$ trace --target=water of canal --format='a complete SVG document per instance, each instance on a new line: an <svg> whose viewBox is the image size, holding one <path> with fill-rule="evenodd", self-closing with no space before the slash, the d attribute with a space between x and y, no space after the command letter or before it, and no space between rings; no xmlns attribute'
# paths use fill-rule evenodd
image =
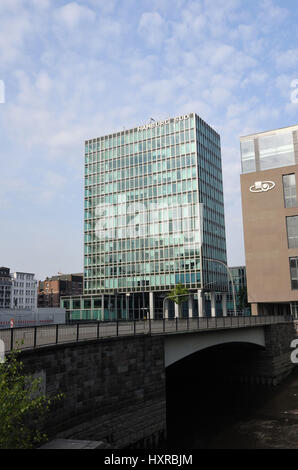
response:
<svg viewBox="0 0 298 470"><path fill-rule="evenodd" d="M166 447L175 449L298 449L298 367L282 383L275 387L256 385L234 384L224 384L211 374L203 375L204 383L200 381L196 383L183 377L173 376L168 378L167 391L168 405L167 411L168 419L168 437Z"/></svg>

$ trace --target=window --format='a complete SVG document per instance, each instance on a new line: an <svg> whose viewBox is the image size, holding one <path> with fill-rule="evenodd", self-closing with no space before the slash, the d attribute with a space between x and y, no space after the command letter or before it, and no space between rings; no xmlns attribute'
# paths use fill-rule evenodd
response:
<svg viewBox="0 0 298 470"><path fill-rule="evenodd" d="M294 146L292 133L286 132L288 133L273 134L259 137L260 168L262 170L281 167L283 166L296 164L295 163Z"/></svg>
<svg viewBox="0 0 298 470"><path fill-rule="evenodd" d="M249 141L245 141L241 142L241 146L242 166L242 172L245 173L256 171L255 157L254 142L253 140L247 140Z"/></svg>
<svg viewBox="0 0 298 470"><path fill-rule="evenodd" d="M298 302L291 302L290 306L291 310L291 315L296 319L298 319Z"/></svg>
<svg viewBox="0 0 298 470"><path fill-rule="evenodd" d="M296 258L290 258L290 268L291 284L291 288L294 289L298 289L298 257L294 257Z"/></svg>
<svg viewBox="0 0 298 470"><path fill-rule="evenodd" d="M296 179L295 174L291 174L287 175L284 175L283 178L284 196L285 206L287 208L297 207L296 190Z"/></svg>
<svg viewBox="0 0 298 470"><path fill-rule="evenodd" d="M298 247L298 216L292 216L290 217L286 217L287 227L288 243L288 247L290 248L294 248Z"/></svg>

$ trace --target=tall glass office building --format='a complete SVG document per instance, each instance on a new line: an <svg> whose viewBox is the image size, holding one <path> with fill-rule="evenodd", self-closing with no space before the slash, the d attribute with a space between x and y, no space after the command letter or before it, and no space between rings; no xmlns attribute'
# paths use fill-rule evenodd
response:
<svg viewBox="0 0 298 470"><path fill-rule="evenodd" d="M220 139L219 135L196 114L190 114L158 122L154 122L131 129L92 139L85 142L85 164L84 297L64 299L62 304L73 319L95 319L160 317L163 313L170 317L175 315L175 307L165 300L165 294L180 283L186 286L192 294L184 307L183 314L194 316L208 313L222 312L221 302L223 293L227 292L227 276L225 267L216 260L226 263L226 249Z"/></svg>

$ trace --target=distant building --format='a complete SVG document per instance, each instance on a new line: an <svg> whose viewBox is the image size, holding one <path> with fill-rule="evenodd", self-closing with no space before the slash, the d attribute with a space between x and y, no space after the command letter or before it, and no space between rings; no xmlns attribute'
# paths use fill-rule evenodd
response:
<svg viewBox="0 0 298 470"><path fill-rule="evenodd" d="M11 307L12 280L10 274L10 269L5 267L1 267L0 270L0 308L6 308L6 309Z"/></svg>
<svg viewBox="0 0 298 470"><path fill-rule="evenodd" d="M247 289L246 266L238 266L236 267L229 267L233 279L235 294L235 298L236 310L238 315L251 315L251 309L247 302ZM227 299L227 307L228 315L234 315L234 305L231 281L230 286L229 293Z"/></svg>
<svg viewBox="0 0 298 470"><path fill-rule="evenodd" d="M68 295L82 295L83 291L83 273L79 273L75 274L63 274L51 277L39 282L38 291L38 307L51 307L60 308L60 297Z"/></svg>
<svg viewBox="0 0 298 470"><path fill-rule="evenodd" d="M18 309L32 309L37 307L37 280L35 280L35 274L22 272L16 272L11 274L12 283L11 302L11 308Z"/></svg>

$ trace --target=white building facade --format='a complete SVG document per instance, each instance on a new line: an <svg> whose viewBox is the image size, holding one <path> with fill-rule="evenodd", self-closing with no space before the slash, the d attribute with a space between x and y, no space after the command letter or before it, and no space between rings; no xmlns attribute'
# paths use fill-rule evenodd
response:
<svg viewBox="0 0 298 470"><path fill-rule="evenodd" d="M16 309L37 309L37 291L38 283L35 279L35 275L31 273L17 272L11 274L12 281L11 300L11 308Z"/></svg>

